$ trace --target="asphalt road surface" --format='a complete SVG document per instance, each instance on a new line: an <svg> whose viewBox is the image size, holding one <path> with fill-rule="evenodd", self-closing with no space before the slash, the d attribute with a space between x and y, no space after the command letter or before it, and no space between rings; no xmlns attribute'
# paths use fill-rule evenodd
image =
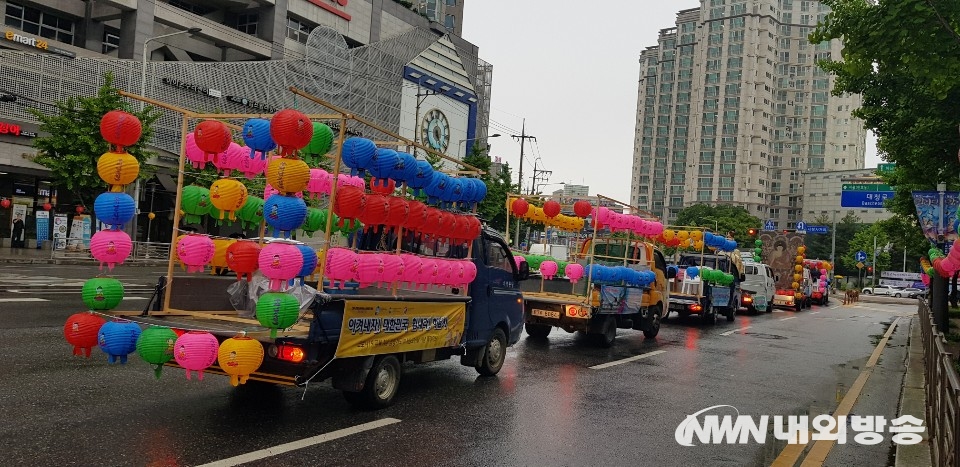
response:
<svg viewBox="0 0 960 467"><path fill-rule="evenodd" d="M848 392L894 319L900 318L851 413L895 418L903 378L908 330L916 313L916 305L860 303L843 307L837 302L796 313L787 311L749 316L711 326L669 318L656 339L647 340L637 331L621 330L612 349L599 349L586 339L555 329L546 342L523 337L496 378L483 378L454 360L406 368L396 405L377 412L354 411L328 383L312 384L306 389L248 385L233 389L225 377L186 380L183 372L167 367L158 381L149 366L133 354L126 365L110 364L98 349L90 359L74 357L61 332L65 317L84 308L78 294L83 280L96 274L96 268L81 266L4 266L0 271L0 350L5 360L0 369L0 437L5 465L155 466L216 464L220 465L429 466L435 465L580 466L725 466L769 465L787 446L768 432L764 443L680 446L674 432L687 415L715 405L733 406L715 410L718 415L817 415L832 412ZM833 446L823 466L887 465L893 453L889 433L880 444L869 446L854 442L852 431L846 443ZM120 308L141 309L162 269L120 267L114 271L124 281L128 296Z"/></svg>

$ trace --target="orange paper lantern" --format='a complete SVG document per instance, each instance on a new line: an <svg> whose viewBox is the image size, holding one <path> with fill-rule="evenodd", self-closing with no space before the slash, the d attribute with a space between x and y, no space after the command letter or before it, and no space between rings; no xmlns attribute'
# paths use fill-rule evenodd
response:
<svg viewBox="0 0 960 467"><path fill-rule="evenodd" d="M269 162L266 173L267 181L274 188L285 194L300 192L304 190L309 182L310 178L310 167L303 161L298 159L276 158Z"/></svg>
<svg viewBox="0 0 960 467"><path fill-rule="evenodd" d="M124 186L134 181L138 177L140 168L139 163L134 156L127 153L123 153L107 152L100 156L97 163L97 170L98 174L107 184L111 186L111 191L118 192L122 191Z"/></svg>
<svg viewBox="0 0 960 467"><path fill-rule="evenodd" d="M246 187L239 181L232 179L218 179L210 186L210 201L219 211L219 219L223 220L226 213L230 221L236 221L236 211L242 208L245 204L247 200L248 194Z"/></svg>

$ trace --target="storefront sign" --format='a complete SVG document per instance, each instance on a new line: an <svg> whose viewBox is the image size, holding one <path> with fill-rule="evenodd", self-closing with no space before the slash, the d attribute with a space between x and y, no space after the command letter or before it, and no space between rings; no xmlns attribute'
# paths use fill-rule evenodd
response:
<svg viewBox="0 0 960 467"><path fill-rule="evenodd" d="M49 239L49 230L50 212L43 210L38 210L36 213L36 238L39 246L43 242Z"/></svg>
<svg viewBox="0 0 960 467"><path fill-rule="evenodd" d="M66 214L57 214L54 216L53 227L54 249L59 250L65 249L68 229L68 218Z"/></svg>
<svg viewBox="0 0 960 467"><path fill-rule="evenodd" d="M271 105L250 100L244 97L227 95L226 99L231 102L258 110L262 110L267 112L274 113L279 111L279 108Z"/></svg>
<svg viewBox="0 0 960 467"><path fill-rule="evenodd" d="M27 45L47 52L72 58L76 57L76 53L49 45L46 39L22 35L11 30L6 30L4 34L4 38L9 41Z"/></svg>
<svg viewBox="0 0 960 467"><path fill-rule="evenodd" d="M8 135L33 138L33 137L37 137L37 133L33 132L29 132L23 131L19 125L12 123L4 122L0 121L0 135L4 134Z"/></svg>
<svg viewBox="0 0 960 467"><path fill-rule="evenodd" d="M222 98L222 92L218 90L199 85L183 82L179 80L168 78L162 78L161 81L165 84L183 89L188 90L204 95L215 98Z"/></svg>

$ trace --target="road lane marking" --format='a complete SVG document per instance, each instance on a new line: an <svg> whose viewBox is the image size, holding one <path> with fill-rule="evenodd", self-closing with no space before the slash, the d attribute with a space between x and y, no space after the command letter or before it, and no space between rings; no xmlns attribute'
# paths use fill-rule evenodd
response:
<svg viewBox="0 0 960 467"><path fill-rule="evenodd" d="M267 458L288 452L319 444L397 423L402 420L392 418L386 418L374 421L299 440L221 460L202 465L201 467L230 467Z"/></svg>
<svg viewBox="0 0 960 467"><path fill-rule="evenodd" d="M588 368L596 370L608 368L613 366L621 364L639 360L656 355L660 354L665 353L665 350L657 350L634 356L618 360L596 365L590 367Z"/></svg>
<svg viewBox="0 0 960 467"><path fill-rule="evenodd" d="M792 317L788 317L779 319L781 321L789 320L792 319L796 319L796 316L790 316Z"/></svg>
<svg viewBox="0 0 960 467"><path fill-rule="evenodd" d="M753 326L746 326L741 328L724 332L719 335L724 336L728 336L732 334L737 332L744 331L747 329L751 328Z"/></svg>
<svg viewBox="0 0 960 467"><path fill-rule="evenodd" d="M815 311L813 312L809 313L811 314L818 314L821 312L819 311Z"/></svg>
<svg viewBox="0 0 960 467"><path fill-rule="evenodd" d="M849 415L858 398L875 367L890 337L896 328L901 318L897 317L891 324L884 335L875 348L862 371L832 414L834 418L841 416ZM816 440L802 463L801 467L821 466L836 442L832 440ZM809 443L803 444L789 444L773 462L770 467L793 467L799 459Z"/></svg>
<svg viewBox="0 0 960 467"><path fill-rule="evenodd" d="M45 302L50 301L46 299L27 297L24 298L0 298L0 303L21 302Z"/></svg>

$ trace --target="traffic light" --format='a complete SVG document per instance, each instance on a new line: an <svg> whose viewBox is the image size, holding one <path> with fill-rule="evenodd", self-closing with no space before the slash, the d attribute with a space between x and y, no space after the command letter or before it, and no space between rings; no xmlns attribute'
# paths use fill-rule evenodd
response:
<svg viewBox="0 0 960 467"><path fill-rule="evenodd" d="M751 237L756 235L757 234L757 230L755 228L751 228L749 229L748 230L748 235L751 236Z"/></svg>
<svg viewBox="0 0 960 467"><path fill-rule="evenodd" d="M872 266L868 266L867 268L867 272L870 273L874 272L873 271L873 267Z"/></svg>

